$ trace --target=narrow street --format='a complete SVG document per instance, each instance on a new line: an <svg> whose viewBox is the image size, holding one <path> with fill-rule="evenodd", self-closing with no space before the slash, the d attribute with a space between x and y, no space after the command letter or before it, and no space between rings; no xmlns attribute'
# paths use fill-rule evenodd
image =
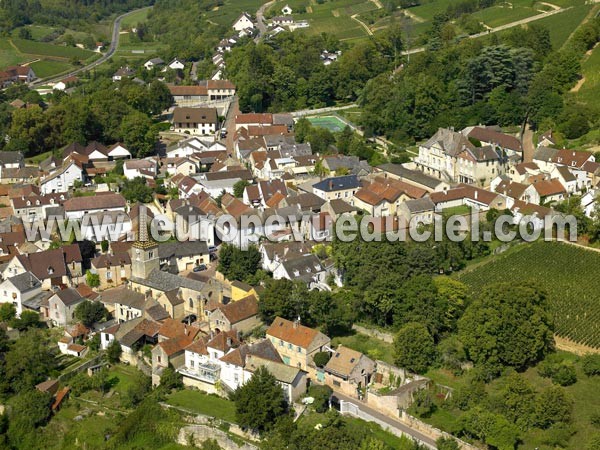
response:
<svg viewBox="0 0 600 450"><path fill-rule="evenodd" d="M334 390L334 394L337 398L346 402L352 403L358 406L360 410L368 414L389 425L390 427L395 429L402 433L420 441L432 448L436 448L435 440L420 432L409 427L398 420L393 419L380 413L374 409L369 407L361 401L351 398Z"/></svg>

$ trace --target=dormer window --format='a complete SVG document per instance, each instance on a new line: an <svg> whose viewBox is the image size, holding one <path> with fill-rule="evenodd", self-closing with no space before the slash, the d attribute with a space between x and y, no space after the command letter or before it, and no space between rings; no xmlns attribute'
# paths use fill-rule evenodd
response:
<svg viewBox="0 0 600 450"><path fill-rule="evenodd" d="M51 267L48 267L47 271L49 275L51 275L55 272L54 271L53 267L49 266Z"/></svg>

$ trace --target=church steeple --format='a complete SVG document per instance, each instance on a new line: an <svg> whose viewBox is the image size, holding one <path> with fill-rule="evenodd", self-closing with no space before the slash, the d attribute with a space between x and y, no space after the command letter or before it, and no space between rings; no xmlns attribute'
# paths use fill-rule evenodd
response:
<svg viewBox="0 0 600 450"><path fill-rule="evenodd" d="M154 269L159 269L160 265L158 253L158 243L148 234L147 214L146 207L141 204L138 219L138 235L136 240L133 244L131 250L132 276L145 279Z"/></svg>

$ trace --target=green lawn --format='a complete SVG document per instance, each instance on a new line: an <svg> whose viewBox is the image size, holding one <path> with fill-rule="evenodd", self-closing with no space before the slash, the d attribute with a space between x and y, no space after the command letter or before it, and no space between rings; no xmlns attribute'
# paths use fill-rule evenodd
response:
<svg viewBox="0 0 600 450"><path fill-rule="evenodd" d="M130 15L124 18L121 22L121 28L123 29L131 27L144 22L147 20L148 15L152 8L148 8Z"/></svg>
<svg viewBox="0 0 600 450"><path fill-rule="evenodd" d="M167 403L174 406L179 406L194 412L224 420L228 422L235 423L235 404L228 400L212 395L205 394L199 391L185 389L174 393L168 396Z"/></svg>
<svg viewBox="0 0 600 450"><path fill-rule="evenodd" d="M34 58L30 56L22 54L22 53L12 46L8 38L0 38L0 68L3 68L7 66L19 64L33 60Z"/></svg>
<svg viewBox="0 0 600 450"><path fill-rule="evenodd" d="M565 244L539 241L534 243L521 245L513 251L494 257L470 270L458 275L458 279L468 285L473 292L479 292L491 283L508 281L515 282L538 283L547 291L549 305L554 321L556 334L585 345L600 348L600 303L597 296L600 291L600 253Z"/></svg>
<svg viewBox="0 0 600 450"><path fill-rule="evenodd" d="M40 25L28 25L23 28L26 28L30 31L32 39L38 41L49 35L55 31L56 29L52 27L48 26ZM12 31L12 36L18 38L19 34L19 28Z"/></svg>
<svg viewBox="0 0 600 450"><path fill-rule="evenodd" d="M119 46L116 52L116 56L117 56L129 59L134 58L140 58L147 59L159 53L166 45L156 42L136 42L132 43L130 39L130 34L121 34L119 40Z"/></svg>
<svg viewBox="0 0 600 450"><path fill-rule="evenodd" d="M539 14L541 13L530 6L517 6L509 7L506 5L498 5L474 13L471 15L488 26L493 28Z"/></svg>
<svg viewBox="0 0 600 450"><path fill-rule="evenodd" d="M393 364L393 345L376 338L364 334L353 332L351 335L336 337L332 339L332 348L336 348L340 344L365 354L374 359L379 359L388 363Z"/></svg>
<svg viewBox="0 0 600 450"><path fill-rule="evenodd" d="M87 50L74 47L60 46L52 44L14 38L12 38L13 42L20 52L33 55L42 56L56 57L69 59L75 57L81 60L86 60L91 58L96 55L94 52Z"/></svg>
<svg viewBox="0 0 600 450"><path fill-rule="evenodd" d="M46 60L43 60L32 63L30 66L33 70L36 75L40 78L44 78L67 72L75 67L70 64L65 62L60 61Z"/></svg>
<svg viewBox="0 0 600 450"><path fill-rule="evenodd" d="M591 5L581 5L579 6L575 6L568 10L536 21L532 23L546 27L549 31L552 44L554 49L559 49L566 41L571 34L581 23L592 7Z"/></svg>

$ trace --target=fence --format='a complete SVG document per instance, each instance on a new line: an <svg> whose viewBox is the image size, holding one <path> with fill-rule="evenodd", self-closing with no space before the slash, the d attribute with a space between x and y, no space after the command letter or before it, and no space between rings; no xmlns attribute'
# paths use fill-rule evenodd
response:
<svg viewBox="0 0 600 450"><path fill-rule="evenodd" d="M99 364L102 358L102 355L99 355L87 361L76 367L68 372L61 374L58 378L59 381L64 382L68 380L78 373L85 371L90 367Z"/></svg>

